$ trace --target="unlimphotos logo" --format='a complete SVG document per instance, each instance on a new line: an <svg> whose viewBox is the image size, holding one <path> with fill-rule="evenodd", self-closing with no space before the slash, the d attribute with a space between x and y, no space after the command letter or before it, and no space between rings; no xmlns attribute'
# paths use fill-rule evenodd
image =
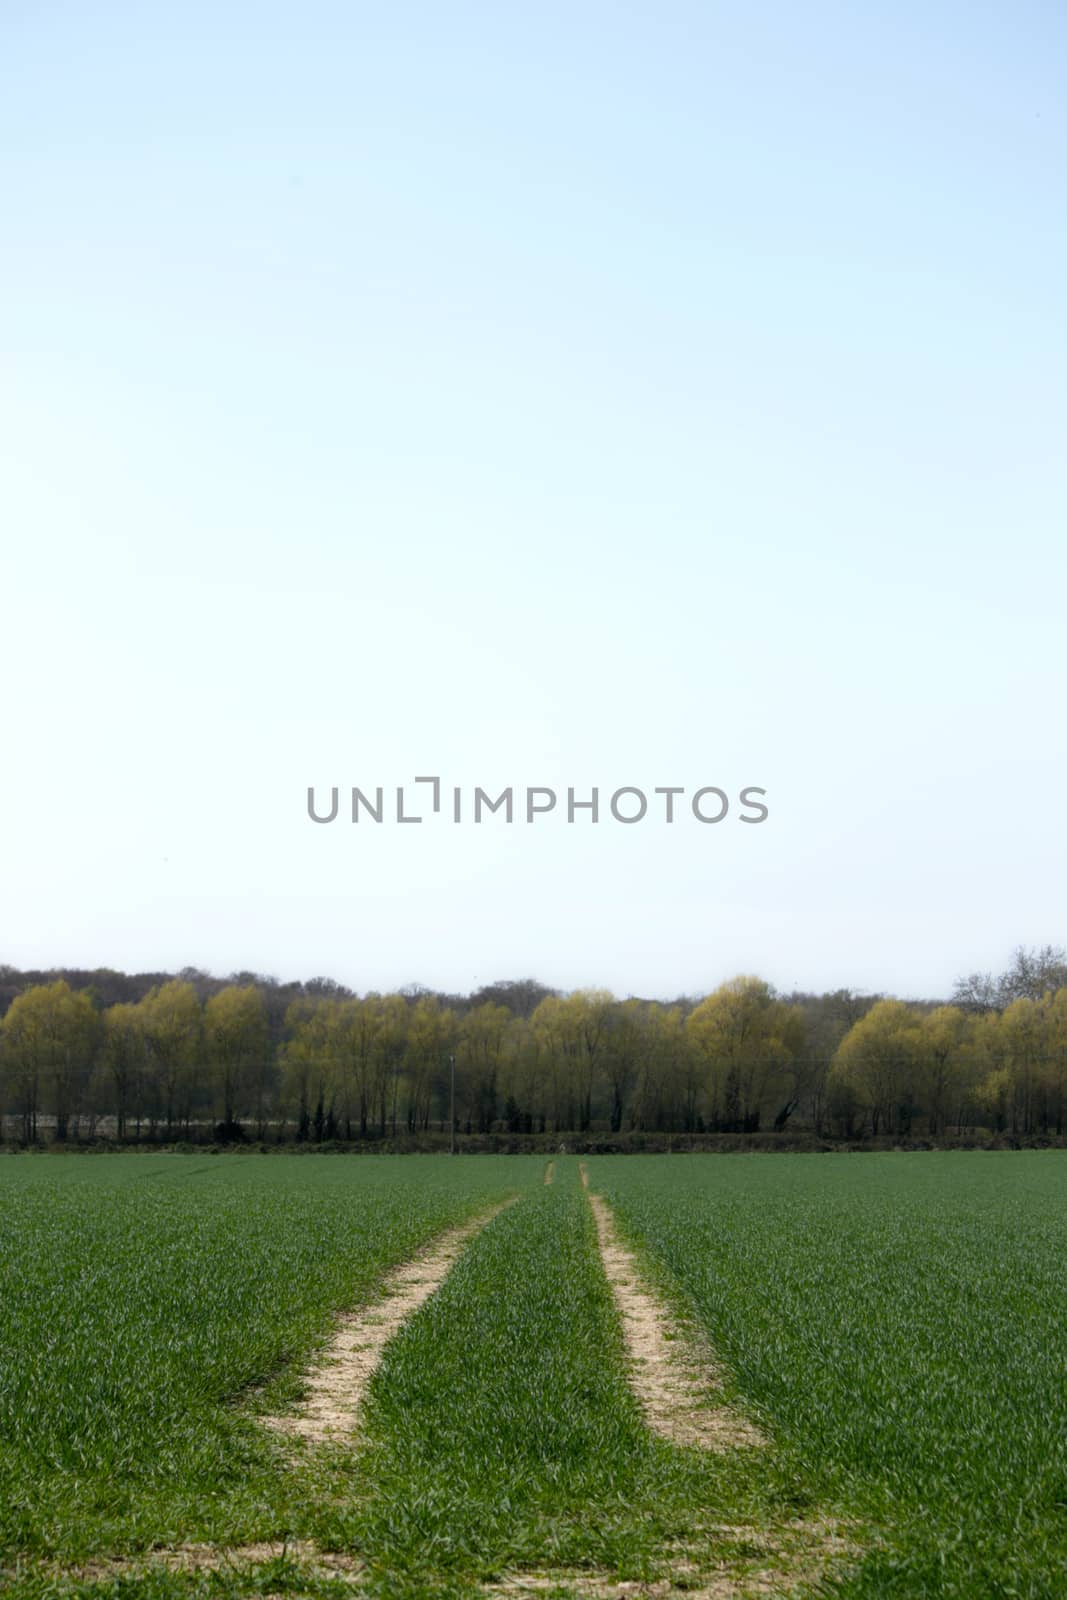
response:
<svg viewBox="0 0 1067 1600"><path fill-rule="evenodd" d="M556 822L597 824L606 819L626 826L649 821L672 824L680 820L714 826L730 818L755 826L768 820L767 789L752 784L741 788L734 801L724 788L710 784L689 792L683 785L655 785L647 789L627 784L610 791L594 787L580 792L576 787L508 786L495 795L482 786L443 785L440 776L420 776L413 779L411 793L404 784L363 788L354 786L346 791L345 813L352 822L419 824L434 818L453 824L495 822L532 824L553 815ZM307 814L314 824L331 824L341 817L341 787L332 786L328 806L317 797L315 785L307 787ZM414 785L427 786L415 792Z"/></svg>

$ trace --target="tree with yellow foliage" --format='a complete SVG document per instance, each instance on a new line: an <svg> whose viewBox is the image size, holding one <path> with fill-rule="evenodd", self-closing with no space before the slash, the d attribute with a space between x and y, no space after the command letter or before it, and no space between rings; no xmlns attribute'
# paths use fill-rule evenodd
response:
<svg viewBox="0 0 1067 1600"><path fill-rule="evenodd" d="M880 1000L850 1030L838 1048L830 1073L830 1101L841 1106L855 1106L867 1121L872 1135L909 1133L916 1105L916 1076L920 1055L921 1033L919 1019L910 1007L898 1000Z"/></svg>
<svg viewBox="0 0 1067 1600"><path fill-rule="evenodd" d="M703 1063L706 1103L711 1127L728 1131L757 1131L770 1101L779 1098L787 1081L788 1069L803 1047L803 1022L796 1009L778 998L769 984L755 976L739 976L720 986L694 1009L687 1020L686 1031L696 1054Z"/></svg>
<svg viewBox="0 0 1067 1600"><path fill-rule="evenodd" d="M65 1141L68 1135L71 1114L79 1108L82 1090L88 1081L99 1022L91 1000L84 991L74 992L64 979L51 984L34 986L15 997L3 1021L3 1040L6 1071L23 1124L23 1136L28 1142L37 1139L41 1114L54 1116L56 1140Z"/></svg>
<svg viewBox="0 0 1067 1600"><path fill-rule="evenodd" d="M239 1132L238 1114L247 1106L254 1105L257 1123L262 1135L267 1074L268 1030L262 995L256 987L230 984L209 998L204 1010L203 1026L208 1053L212 1067L217 1106L222 1115L222 1124L228 1137Z"/></svg>

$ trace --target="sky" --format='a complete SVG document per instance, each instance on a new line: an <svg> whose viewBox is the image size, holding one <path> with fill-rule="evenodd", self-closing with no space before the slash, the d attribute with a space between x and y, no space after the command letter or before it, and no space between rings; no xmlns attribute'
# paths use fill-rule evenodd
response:
<svg viewBox="0 0 1067 1600"><path fill-rule="evenodd" d="M1067 280L1065 12L1055 4L555 4L188 3L180 7L10 0L0 9L0 962L334 977L362 992L416 982L460 992L507 976L653 996L702 993L740 971L792 988L945 995L960 972L1005 966L1015 944L1067 941L1063 608L1067 567ZM477 787L516 793L517 819L468 820ZM607 803L624 786L650 797L641 823L616 823ZM383 822L349 820L351 787L385 791ZM731 804L721 824L696 821L689 797L719 787ZM554 788L557 810L525 822L526 787ZM741 822L744 787L765 789L766 821ZM325 826L308 817L309 785L321 810L339 787L339 818ZM685 789L670 825L656 787ZM565 816L568 787L602 809ZM395 822L396 786L423 823ZM442 779L438 814L416 775Z"/></svg>

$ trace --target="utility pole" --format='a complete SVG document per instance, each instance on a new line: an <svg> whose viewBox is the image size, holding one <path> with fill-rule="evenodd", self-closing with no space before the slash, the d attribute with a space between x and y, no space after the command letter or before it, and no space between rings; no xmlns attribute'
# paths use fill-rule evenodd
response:
<svg viewBox="0 0 1067 1600"><path fill-rule="evenodd" d="M449 1057L450 1067L450 1155L455 1155L455 1056L452 1052Z"/></svg>

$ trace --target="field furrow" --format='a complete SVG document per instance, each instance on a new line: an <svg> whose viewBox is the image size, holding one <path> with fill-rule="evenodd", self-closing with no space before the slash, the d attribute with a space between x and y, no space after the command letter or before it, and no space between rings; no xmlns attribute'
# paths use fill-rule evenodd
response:
<svg viewBox="0 0 1067 1600"><path fill-rule="evenodd" d="M711 1351L679 1326L677 1320L644 1281L636 1255L622 1243L609 1206L600 1196L590 1191L588 1197L596 1224L601 1261L618 1310L630 1365L630 1380L649 1429L676 1445L721 1450L765 1445L765 1435L723 1399L720 1377Z"/></svg>
<svg viewBox="0 0 1067 1600"><path fill-rule="evenodd" d="M389 1271L379 1296L367 1305L343 1316L321 1360L306 1374L306 1394L297 1410L259 1419L271 1430L320 1444L354 1432L366 1390L387 1345L407 1321L439 1288L467 1243L503 1208L497 1205L490 1212L453 1229L424 1248L417 1256Z"/></svg>

